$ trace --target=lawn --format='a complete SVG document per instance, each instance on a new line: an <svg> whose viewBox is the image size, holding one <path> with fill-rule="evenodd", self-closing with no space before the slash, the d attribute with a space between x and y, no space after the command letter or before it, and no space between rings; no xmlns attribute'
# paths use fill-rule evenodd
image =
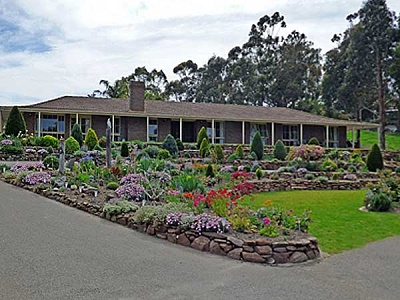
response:
<svg viewBox="0 0 400 300"><path fill-rule="evenodd" d="M371 149L372 145L378 142L377 137L377 132L370 131L366 130L362 130L361 133L361 148L366 149ZM400 133L387 133L386 136L386 144L387 150L396 151L400 151ZM352 132L348 130L347 135L347 139L352 142ZM356 135L356 131L354 134Z"/></svg>
<svg viewBox="0 0 400 300"><path fill-rule="evenodd" d="M333 254L352 249L361 247L370 242L379 240L396 235L400 235L400 215L396 215L388 213L367 213L359 211L358 208L362 206L365 193L362 189L355 191L302 191L274 192L262 193L254 195L254 199L246 203L252 208L257 209L261 207L264 201L268 199L272 201L274 205L278 205L286 209L292 209L296 212L300 213L307 209L313 210L312 217L314 222L310 224L310 233L317 237L322 251Z"/></svg>

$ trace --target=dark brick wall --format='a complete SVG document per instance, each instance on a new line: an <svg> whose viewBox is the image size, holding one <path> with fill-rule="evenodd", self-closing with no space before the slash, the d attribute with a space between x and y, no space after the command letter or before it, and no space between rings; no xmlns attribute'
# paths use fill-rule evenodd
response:
<svg viewBox="0 0 400 300"><path fill-rule="evenodd" d="M303 125L303 143L307 143L310 139L310 138L315 137L317 138L321 146L325 146L326 140L326 126L314 125Z"/></svg>
<svg viewBox="0 0 400 300"><path fill-rule="evenodd" d="M224 123L225 128L224 129L225 139L225 143L240 144L242 143L242 123L240 122L232 122L228 121Z"/></svg>
<svg viewBox="0 0 400 300"><path fill-rule="evenodd" d="M144 97L145 87L144 82L139 82L131 81L130 84L130 94L129 105L129 109L133 111L144 111Z"/></svg>
<svg viewBox="0 0 400 300"><path fill-rule="evenodd" d="M69 114L66 114L65 117L65 133L64 137L67 138L69 137L71 133L71 129L72 129L70 124L71 120L71 118Z"/></svg>
<svg viewBox="0 0 400 300"><path fill-rule="evenodd" d="M128 140L137 140L146 141L147 135L147 127L146 129L147 123L146 118L142 117L138 118L132 117L125 117L123 118L124 122L125 131L127 139ZM120 132L123 134L125 133Z"/></svg>
<svg viewBox="0 0 400 300"><path fill-rule="evenodd" d="M339 143L339 147L341 148L345 148L347 145L346 146L347 134L347 128L344 126L342 126L338 128Z"/></svg>
<svg viewBox="0 0 400 300"><path fill-rule="evenodd" d="M92 125L91 123L92 129L94 129L99 139L100 138L106 135L107 122L108 116L102 116L94 115L96 116L92 116Z"/></svg>
<svg viewBox="0 0 400 300"><path fill-rule="evenodd" d="M283 125L278 123L275 123L275 142L283 138Z"/></svg>
<svg viewBox="0 0 400 300"><path fill-rule="evenodd" d="M36 114L35 113L31 113L25 112L24 111L23 116L25 120L26 125L26 129L27 129L29 134L34 133L35 135L36 131L35 133ZM6 124L5 122L4 125Z"/></svg>
<svg viewBox="0 0 400 300"><path fill-rule="evenodd" d="M203 126L207 129L207 123L209 122L202 120L196 120L194 123L194 136L196 141L197 139L197 137L198 133Z"/></svg>
<svg viewBox="0 0 400 300"><path fill-rule="evenodd" d="M171 119L163 118L159 118L158 121L158 141L161 142L164 140L167 135L171 133Z"/></svg>

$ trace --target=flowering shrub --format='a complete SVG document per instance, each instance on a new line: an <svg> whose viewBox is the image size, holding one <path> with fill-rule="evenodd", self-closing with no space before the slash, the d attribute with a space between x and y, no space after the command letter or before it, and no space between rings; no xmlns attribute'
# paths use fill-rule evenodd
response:
<svg viewBox="0 0 400 300"><path fill-rule="evenodd" d="M17 173L29 171L39 171L46 168L45 167L44 164L40 162L36 162L32 163L17 163L12 166L10 170L14 173Z"/></svg>
<svg viewBox="0 0 400 300"><path fill-rule="evenodd" d="M247 178L250 177L251 174L250 174L245 171L239 171L239 170L231 174L231 178L233 179L237 179L242 180Z"/></svg>
<svg viewBox="0 0 400 300"><path fill-rule="evenodd" d="M27 184L32 185L42 184L46 184L50 183L51 177L51 176L49 173L45 172L33 172L28 174L23 178L23 180L22 181Z"/></svg>
<svg viewBox="0 0 400 300"><path fill-rule="evenodd" d="M233 172L233 166L229 165L225 165L227 166L223 166L220 170L220 172L229 172L229 173Z"/></svg>
<svg viewBox="0 0 400 300"><path fill-rule="evenodd" d="M231 225L230 222L225 219L220 217L207 214L200 214L202 215L195 216L193 219L192 226L191 224L191 229L196 231L199 232L212 232L223 233L229 231Z"/></svg>
<svg viewBox="0 0 400 300"><path fill-rule="evenodd" d="M300 146L291 148L291 149L287 157L287 159L292 160L298 158L309 161L310 160L317 160L322 157L325 151L323 147L315 145L307 145L305 144Z"/></svg>
<svg viewBox="0 0 400 300"><path fill-rule="evenodd" d="M146 179L142 174L129 174L125 176L120 180L120 185L138 184L139 184Z"/></svg>
<svg viewBox="0 0 400 300"><path fill-rule="evenodd" d="M40 149L36 152L40 155L44 155L48 154L48 151L45 149Z"/></svg>
<svg viewBox="0 0 400 300"><path fill-rule="evenodd" d="M1 145L5 146L6 145L13 145L13 141L9 139L5 139L1 141Z"/></svg>
<svg viewBox="0 0 400 300"><path fill-rule="evenodd" d="M36 150L31 148L29 148L25 150L25 153L28 154L35 154L36 152Z"/></svg>
<svg viewBox="0 0 400 300"><path fill-rule="evenodd" d="M139 201L143 199L144 187L139 184L135 184L131 183L133 184L129 184L121 186L115 191L116 195L125 199L125 200L132 201Z"/></svg>
<svg viewBox="0 0 400 300"><path fill-rule="evenodd" d="M174 212L169 214L168 214L166 218L166 224L177 227L179 226L183 226L187 224L189 221L189 226L186 227L190 227L191 220L191 215L190 215L186 213L178 212Z"/></svg>
<svg viewBox="0 0 400 300"><path fill-rule="evenodd" d="M355 181L357 180L357 175L353 174L346 174L343 178L344 180L348 180Z"/></svg>

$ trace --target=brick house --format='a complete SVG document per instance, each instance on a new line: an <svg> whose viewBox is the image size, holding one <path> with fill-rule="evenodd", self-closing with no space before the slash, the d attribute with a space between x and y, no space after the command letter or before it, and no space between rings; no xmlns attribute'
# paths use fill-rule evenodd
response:
<svg viewBox="0 0 400 300"><path fill-rule="evenodd" d="M308 141L311 137L315 137L323 144L332 147L346 147L346 131L359 129L376 128L377 124L354 122L329 118L287 108L250 106L226 104L177 102L144 100L144 82L130 82L130 99L123 99L65 96L31 105L18 107L25 117L28 132L43 136L48 134L58 137L69 137L73 124L79 123L84 133L91 127L95 130L99 137L105 135L107 118L111 120L114 140L138 140L160 142L170 133L184 142L194 142L201 127L206 126L212 143L244 144L250 143L253 135L256 131L260 132L266 145L273 145L279 138L287 145L299 145ZM11 107L0 107L0 129L4 126Z"/></svg>

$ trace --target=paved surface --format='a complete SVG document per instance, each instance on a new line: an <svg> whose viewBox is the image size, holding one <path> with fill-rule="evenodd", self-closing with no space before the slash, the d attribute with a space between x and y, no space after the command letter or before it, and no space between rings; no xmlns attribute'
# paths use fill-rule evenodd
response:
<svg viewBox="0 0 400 300"><path fill-rule="evenodd" d="M400 238L394 238L371 244L364 248L334 256L313 265L289 267L269 267L240 262L200 252L166 242L134 231L9 185L0 181L0 299L169 299L305 299L309 300L346 299L396 299L400 299Z"/></svg>

